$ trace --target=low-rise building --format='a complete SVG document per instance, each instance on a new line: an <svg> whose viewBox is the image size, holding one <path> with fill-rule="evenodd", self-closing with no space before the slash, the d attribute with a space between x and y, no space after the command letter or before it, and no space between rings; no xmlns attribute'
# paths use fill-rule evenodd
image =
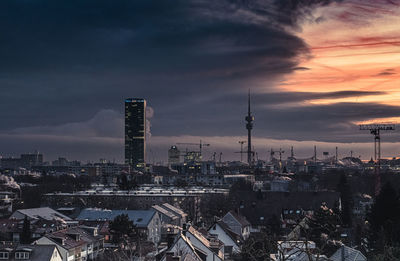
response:
<svg viewBox="0 0 400 261"><path fill-rule="evenodd" d="M233 211L229 211L222 219L222 220L231 230L237 234L239 234L242 238L246 240L250 235L250 231L251 225L244 216L241 215Z"/></svg>
<svg viewBox="0 0 400 261"><path fill-rule="evenodd" d="M18 260L35 261L62 261L61 255L59 251L55 245L0 245L0 260L14 261Z"/></svg>
<svg viewBox="0 0 400 261"><path fill-rule="evenodd" d="M243 242L243 241L242 237L238 234L234 232L222 221L219 221L215 223L208 229L208 233L217 237L224 245L224 256L227 257L231 256L232 254L239 253L240 251L240 247Z"/></svg>
<svg viewBox="0 0 400 261"><path fill-rule="evenodd" d="M187 221L187 216L188 216L184 211L179 208L172 205L168 203L165 203L159 206L161 207L177 216L178 218L178 224L176 225L183 226Z"/></svg>
<svg viewBox="0 0 400 261"><path fill-rule="evenodd" d="M34 242L38 245L56 245L61 255L63 261L71 261L92 260L95 258L103 251L104 239L102 236L97 233L97 229L83 229L79 227L73 227L47 234Z"/></svg>
<svg viewBox="0 0 400 261"><path fill-rule="evenodd" d="M192 226L187 225L183 227L183 233L191 243L195 247L207 255L205 261L224 261L224 247L223 243L219 241L216 237L210 237L208 238Z"/></svg>
<svg viewBox="0 0 400 261"><path fill-rule="evenodd" d="M83 209L77 218L77 220L84 221L111 221L115 219L118 215L124 214L128 215L129 218L134 224L139 231L140 234L148 241L158 244L161 238L161 222L160 218L158 214L154 209L148 210L112 210L102 209L86 208L88 209Z"/></svg>
<svg viewBox="0 0 400 261"><path fill-rule="evenodd" d="M42 219L47 220L58 220L71 221L72 219L48 207L41 207L43 208L38 208L24 209L16 210L10 217L10 219L14 219L21 220L25 218L26 217L30 220Z"/></svg>

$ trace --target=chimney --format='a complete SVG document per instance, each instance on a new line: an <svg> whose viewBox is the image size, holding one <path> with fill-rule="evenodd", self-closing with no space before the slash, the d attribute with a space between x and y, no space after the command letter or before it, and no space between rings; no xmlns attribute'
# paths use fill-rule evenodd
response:
<svg viewBox="0 0 400 261"><path fill-rule="evenodd" d="M61 245L65 245L65 239L60 237L51 237L51 239L55 241L59 244Z"/></svg>
<svg viewBox="0 0 400 261"><path fill-rule="evenodd" d="M341 250L341 255L342 261L345 261L345 245L342 245Z"/></svg>
<svg viewBox="0 0 400 261"><path fill-rule="evenodd" d="M210 237L209 240L210 245L210 249L216 254L218 255L220 249L220 245L218 239L215 237Z"/></svg>
<svg viewBox="0 0 400 261"><path fill-rule="evenodd" d="M167 236L167 244L169 250L172 246L175 240L175 235L172 233L168 233Z"/></svg>
<svg viewBox="0 0 400 261"><path fill-rule="evenodd" d="M187 225L185 222L182 227L182 233L185 237L186 235L187 229Z"/></svg>
<svg viewBox="0 0 400 261"><path fill-rule="evenodd" d="M174 253L172 252L167 252L166 255L166 261L173 261L173 257Z"/></svg>

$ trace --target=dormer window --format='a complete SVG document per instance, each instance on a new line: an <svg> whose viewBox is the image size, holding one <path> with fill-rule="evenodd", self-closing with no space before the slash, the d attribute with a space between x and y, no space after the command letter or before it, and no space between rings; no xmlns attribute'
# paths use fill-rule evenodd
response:
<svg viewBox="0 0 400 261"><path fill-rule="evenodd" d="M29 253L27 252L16 252L15 255L15 259L21 260L25 259L29 259Z"/></svg>
<svg viewBox="0 0 400 261"><path fill-rule="evenodd" d="M9 253L7 252L0 252L0 259L9 259Z"/></svg>

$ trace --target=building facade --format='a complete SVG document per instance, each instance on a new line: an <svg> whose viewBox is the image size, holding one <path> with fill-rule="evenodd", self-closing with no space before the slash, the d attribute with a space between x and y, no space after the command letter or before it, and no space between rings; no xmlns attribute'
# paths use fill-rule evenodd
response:
<svg viewBox="0 0 400 261"><path fill-rule="evenodd" d="M134 168L144 168L145 161L146 139L146 100L139 98L130 98L125 100L125 163L129 165Z"/></svg>

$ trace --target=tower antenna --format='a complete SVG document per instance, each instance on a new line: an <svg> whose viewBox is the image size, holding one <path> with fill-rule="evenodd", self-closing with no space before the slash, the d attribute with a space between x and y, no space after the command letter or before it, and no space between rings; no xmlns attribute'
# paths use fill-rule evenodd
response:
<svg viewBox="0 0 400 261"><path fill-rule="evenodd" d="M246 128L248 132L247 153L247 159L249 166L251 166L253 162L253 154L251 140L251 131L253 128L253 126L254 116L252 116L251 111L250 88L248 92L248 113L245 119L246 123Z"/></svg>

